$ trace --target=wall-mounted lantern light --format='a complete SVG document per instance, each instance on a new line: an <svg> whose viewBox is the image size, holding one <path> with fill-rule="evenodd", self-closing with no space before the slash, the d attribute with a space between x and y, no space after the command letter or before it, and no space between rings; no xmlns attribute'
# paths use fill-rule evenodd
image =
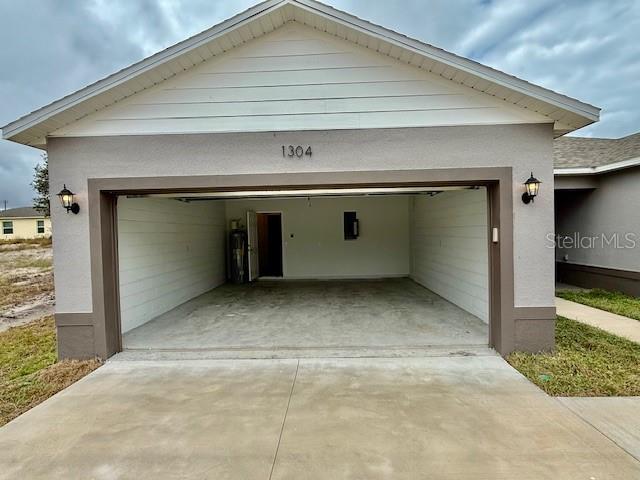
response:
<svg viewBox="0 0 640 480"><path fill-rule="evenodd" d="M523 192L522 199L523 203L528 204L534 201L534 198L538 195L540 184L541 182L533 176L532 172L530 177L524 184L526 190L524 194Z"/></svg>
<svg viewBox="0 0 640 480"><path fill-rule="evenodd" d="M64 208L66 209L67 213L70 211L75 214L79 213L80 209L79 205L73 201L75 195L68 189L67 189L66 185L63 185L63 189L57 194Z"/></svg>

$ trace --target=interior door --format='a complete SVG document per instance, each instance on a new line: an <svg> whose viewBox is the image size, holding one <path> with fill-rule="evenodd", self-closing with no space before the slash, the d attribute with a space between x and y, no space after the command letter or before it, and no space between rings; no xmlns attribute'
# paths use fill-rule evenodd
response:
<svg viewBox="0 0 640 480"><path fill-rule="evenodd" d="M249 281L253 281L259 276L258 237L257 215L255 211L247 211L247 218L248 258L248 275Z"/></svg>

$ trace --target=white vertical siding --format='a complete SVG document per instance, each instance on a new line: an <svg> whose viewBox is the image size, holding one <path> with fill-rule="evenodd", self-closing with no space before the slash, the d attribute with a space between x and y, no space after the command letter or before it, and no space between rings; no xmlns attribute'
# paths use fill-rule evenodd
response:
<svg viewBox="0 0 640 480"><path fill-rule="evenodd" d="M423 195L415 197L412 210L411 267L411 278L439 295L480 318L488 323L488 254L486 189L443 192L433 197Z"/></svg>
<svg viewBox="0 0 640 480"><path fill-rule="evenodd" d="M221 202L184 203L174 200L153 198L139 199L119 198L118 203L118 237L120 294L122 325L123 333L136 327L204 292L225 282L225 224L224 207Z"/></svg>

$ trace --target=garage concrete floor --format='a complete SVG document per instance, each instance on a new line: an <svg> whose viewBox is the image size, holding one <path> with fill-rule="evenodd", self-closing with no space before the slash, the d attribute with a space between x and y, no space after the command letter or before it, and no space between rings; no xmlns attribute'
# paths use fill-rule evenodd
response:
<svg viewBox="0 0 640 480"><path fill-rule="evenodd" d="M408 279L332 281L263 281L242 285L226 284L188 302L125 334L123 341L124 349L172 349L179 350L202 349L245 349L249 350L322 348L381 348L447 346L486 346L488 342L488 325L455 305Z"/></svg>
<svg viewBox="0 0 640 480"><path fill-rule="evenodd" d="M70 387L0 429L0 479L90 478L99 480L150 478L273 480L360 479L505 479L620 480L640 478L640 462L559 402L540 391L497 356L383 359L234 360L174 361L112 361Z"/></svg>

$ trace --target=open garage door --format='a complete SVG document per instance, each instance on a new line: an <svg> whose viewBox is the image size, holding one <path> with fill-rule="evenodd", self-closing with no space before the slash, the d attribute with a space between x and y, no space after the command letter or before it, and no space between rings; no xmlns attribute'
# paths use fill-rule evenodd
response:
<svg viewBox="0 0 640 480"><path fill-rule="evenodd" d="M329 352L333 355L446 348L453 351L487 348L489 333L489 279L487 193L484 188L460 186L443 188L369 189L268 192L231 192L185 195L161 194L139 198L121 197L118 202L119 278L123 347L132 350L182 350L271 355L275 352ZM246 271L249 282L236 284L230 270L233 243L246 236Z"/></svg>

